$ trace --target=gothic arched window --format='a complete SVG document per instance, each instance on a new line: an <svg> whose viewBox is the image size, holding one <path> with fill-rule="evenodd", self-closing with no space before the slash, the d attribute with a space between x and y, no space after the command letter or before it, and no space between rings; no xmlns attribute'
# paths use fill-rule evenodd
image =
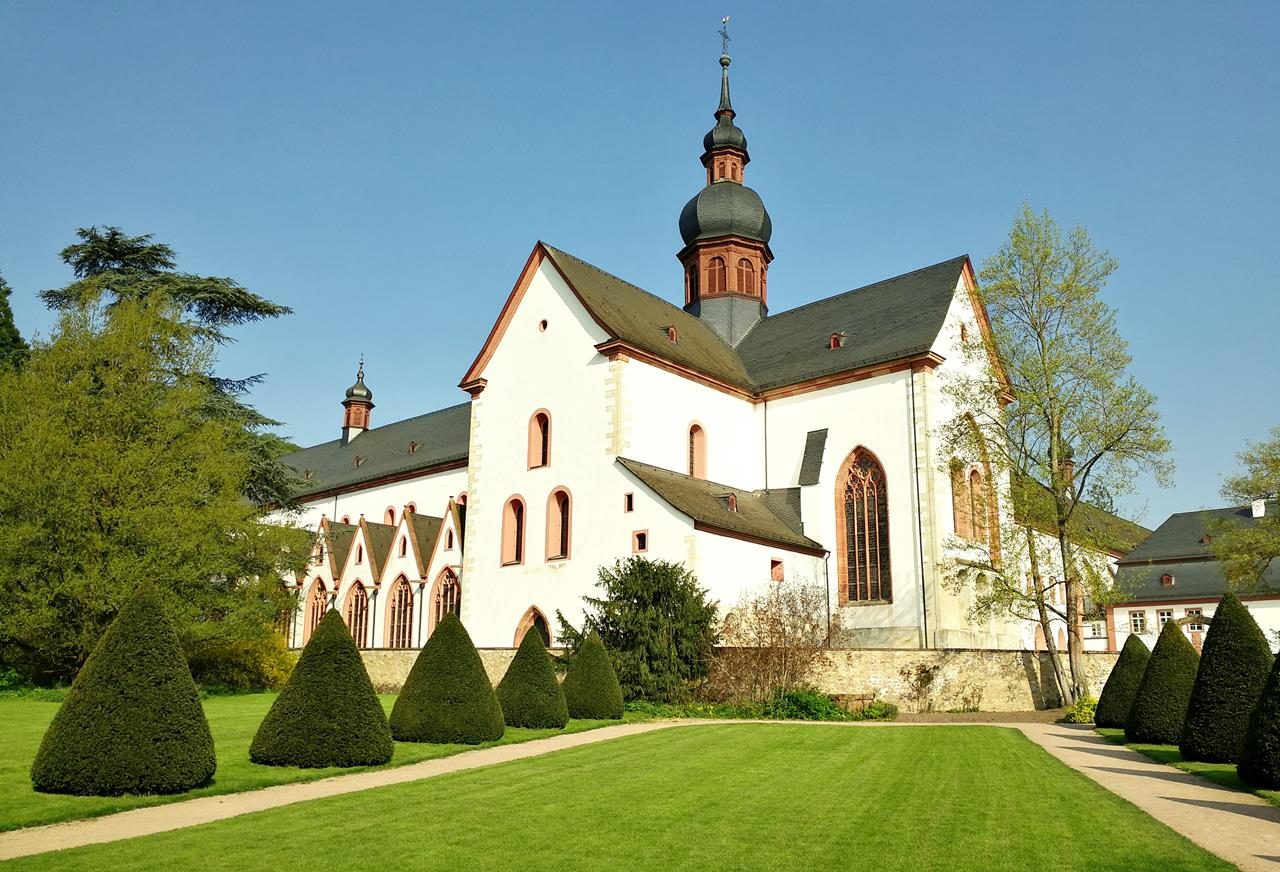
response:
<svg viewBox="0 0 1280 872"><path fill-rule="evenodd" d="M407 580L402 575L393 583L388 596L388 615L387 648L411 648L412 629L413 593Z"/></svg>
<svg viewBox="0 0 1280 872"><path fill-rule="evenodd" d="M708 264L708 280L707 285L709 294L724 293L727 289L727 269L725 260L720 255L711 258Z"/></svg>
<svg viewBox="0 0 1280 872"><path fill-rule="evenodd" d="M842 599L848 602L892 601L888 506L885 474L881 464L871 452L860 447L850 455L838 480L838 524L841 534L840 554Z"/></svg>
<svg viewBox="0 0 1280 872"><path fill-rule="evenodd" d="M752 263L748 258L743 258L738 261L737 268L737 286L740 293L755 295L755 271Z"/></svg>
<svg viewBox="0 0 1280 872"><path fill-rule="evenodd" d="M525 507L523 501L517 497L513 497L506 504L504 508L502 531L502 548L501 561L503 565L519 564L524 562L524 539Z"/></svg>
<svg viewBox="0 0 1280 872"><path fill-rule="evenodd" d="M432 602L432 618L431 627L432 631L449 614L460 614L461 596L461 591L457 576L451 569L446 568L437 580L434 591Z"/></svg>
<svg viewBox="0 0 1280 872"><path fill-rule="evenodd" d="M368 648L368 597L363 585L356 581L347 597L347 624L350 632L358 648Z"/></svg>
<svg viewBox="0 0 1280 872"><path fill-rule="evenodd" d="M548 500L547 515L546 560L569 558L571 522L571 499L568 491L561 488L553 491Z"/></svg>
<svg viewBox="0 0 1280 872"><path fill-rule="evenodd" d="M306 639L310 636L326 613L328 605L328 598L324 582L317 578L313 584L308 600L308 615L306 625Z"/></svg>

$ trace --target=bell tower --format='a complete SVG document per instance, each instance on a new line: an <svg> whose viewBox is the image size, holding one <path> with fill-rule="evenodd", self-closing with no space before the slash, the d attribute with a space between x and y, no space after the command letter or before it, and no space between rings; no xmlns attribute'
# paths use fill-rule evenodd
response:
<svg viewBox="0 0 1280 872"><path fill-rule="evenodd" d="M706 171L706 185L681 211L679 226L684 246L677 255L684 271L685 309L709 324L726 343L734 347L757 322L767 314L767 290L768 268L773 256L768 244L772 232L771 220L758 194L743 184L744 169L750 160L745 135L735 123L736 114L730 100L727 18L722 40L720 103L714 114L716 125L704 136L701 161Z"/></svg>
<svg viewBox="0 0 1280 872"><path fill-rule="evenodd" d="M370 413L374 407L372 391L364 384L363 358L362 354L355 383L348 388L342 403L344 407L344 422L342 430L341 443L344 445L348 444L361 433L370 428Z"/></svg>

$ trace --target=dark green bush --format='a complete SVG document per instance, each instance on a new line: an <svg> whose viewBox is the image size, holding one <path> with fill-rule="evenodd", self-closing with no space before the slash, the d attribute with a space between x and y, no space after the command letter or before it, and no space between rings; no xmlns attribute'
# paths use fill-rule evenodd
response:
<svg viewBox="0 0 1280 872"><path fill-rule="evenodd" d="M569 719L565 696L556 677L554 665L538 632L532 631L526 633L496 692L507 726L534 728L563 728Z"/></svg>
<svg viewBox="0 0 1280 872"><path fill-rule="evenodd" d="M579 648L568 668L562 688L570 717L582 719L621 719L623 714L623 700L621 688L611 660L598 634L592 631Z"/></svg>
<svg viewBox="0 0 1280 872"><path fill-rule="evenodd" d="M1280 789L1280 658L1274 658L1267 682L1250 718L1243 747L1240 754L1237 771L1241 779L1254 787L1270 789Z"/></svg>
<svg viewBox="0 0 1280 872"><path fill-rule="evenodd" d="M414 742L477 744L498 740L504 733L503 714L482 662L465 628L455 614L449 614L434 630L417 658L393 707L390 722L396 740Z"/></svg>
<svg viewBox="0 0 1280 872"><path fill-rule="evenodd" d="M1181 753L1185 759L1212 762L1236 762L1243 746L1251 715L1265 686L1274 658L1265 636L1249 612L1233 592L1223 596L1212 617L1204 642L1180 745Z"/></svg>
<svg viewBox="0 0 1280 872"><path fill-rule="evenodd" d="M1146 668L1151 652L1137 634L1130 634L1127 639L1098 699L1094 722L1097 727L1114 728L1124 728L1132 705Z"/></svg>
<svg viewBox="0 0 1280 872"><path fill-rule="evenodd" d="M1178 624L1170 619L1164 626L1149 659L1125 725L1125 736L1131 742L1158 744L1177 744L1180 740L1198 665L1198 655Z"/></svg>
<svg viewBox="0 0 1280 872"><path fill-rule="evenodd" d="M587 609L583 630L574 629L558 612L559 638L575 652L588 632L596 630L610 654L625 698L683 702L690 700L694 683L708 674L712 649L717 640L718 606L697 583L697 579L681 564L635 556L598 570L601 597L584 597Z"/></svg>
<svg viewBox="0 0 1280 872"><path fill-rule="evenodd" d="M836 704L829 696L815 691L802 689L779 693L764 704L763 717L770 719L832 721L846 720L849 713Z"/></svg>
<svg viewBox="0 0 1280 872"><path fill-rule="evenodd" d="M143 587L130 598L100 640L74 680L66 698L46 732L30 773L36 791L80 795L177 794L209 782L216 768L214 745L196 688L179 643L154 590Z"/></svg>
<svg viewBox="0 0 1280 872"><path fill-rule="evenodd" d="M282 687L288 679L297 660L297 655L289 650L283 636L275 633L261 638L231 641L203 647L191 654L189 663L194 679L201 688L223 688L236 691L275 689Z"/></svg>
<svg viewBox="0 0 1280 872"><path fill-rule="evenodd" d="M394 748L386 717L355 644L337 611L331 609L315 628L291 675L258 729L250 748L250 758L254 763L311 768L380 765L390 761Z"/></svg>

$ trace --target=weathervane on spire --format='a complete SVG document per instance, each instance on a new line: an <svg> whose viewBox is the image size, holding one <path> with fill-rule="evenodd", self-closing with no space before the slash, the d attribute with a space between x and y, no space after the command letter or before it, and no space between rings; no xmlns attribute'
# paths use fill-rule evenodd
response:
<svg viewBox="0 0 1280 872"><path fill-rule="evenodd" d="M727 26L730 20L730 16L724 16L722 19L722 27L719 32L722 39L722 56L728 56L728 46L730 39Z"/></svg>
<svg viewBox="0 0 1280 872"><path fill-rule="evenodd" d="M364 376L363 368L364 364L364 355L362 351L359 358L359 361L357 379L362 380Z"/></svg>

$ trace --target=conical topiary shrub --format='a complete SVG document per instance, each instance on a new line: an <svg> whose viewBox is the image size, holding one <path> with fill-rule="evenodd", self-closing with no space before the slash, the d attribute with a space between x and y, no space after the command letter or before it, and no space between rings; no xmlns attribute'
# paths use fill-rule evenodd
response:
<svg viewBox="0 0 1280 872"><path fill-rule="evenodd" d="M539 633L531 629L525 636L497 689L497 694L506 724L510 726L536 728L563 728L569 719L565 696L556 678L554 666Z"/></svg>
<svg viewBox="0 0 1280 872"><path fill-rule="evenodd" d="M1275 658L1263 632L1235 594L1228 592L1223 596L1213 615L1205 638L1180 744L1180 751L1185 759L1211 762L1233 762L1238 761L1251 715L1261 695Z"/></svg>
<svg viewBox="0 0 1280 872"><path fill-rule="evenodd" d="M209 782L216 768L214 744L198 693L176 635L165 615L155 589L143 587L125 604L79 672L67 696L45 734L31 770L32 785L39 792L83 795L176 794Z"/></svg>
<svg viewBox="0 0 1280 872"><path fill-rule="evenodd" d="M416 660L393 707L390 722L392 733L397 740L414 742L477 744L500 739L505 731L502 711L481 660L465 628L455 614L448 614L435 628Z"/></svg>
<svg viewBox="0 0 1280 872"><path fill-rule="evenodd" d="M1280 658L1275 658L1266 685L1250 717L1248 728L1237 766L1237 771L1241 779L1254 787L1280 790Z"/></svg>
<svg viewBox="0 0 1280 872"><path fill-rule="evenodd" d="M580 647L568 668L562 688L570 717L582 719L620 719L623 715L623 696L617 676L608 654L598 634L593 630Z"/></svg>
<svg viewBox="0 0 1280 872"><path fill-rule="evenodd" d="M1130 633L1098 699L1094 721L1096 727L1124 728L1135 696L1144 674L1150 651L1138 635Z"/></svg>
<svg viewBox="0 0 1280 872"><path fill-rule="evenodd" d="M331 609L316 627L282 690L260 725L250 747L250 760L260 764L311 768L377 765L390 762L394 747L386 717L352 637L337 611Z"/></svg>
<svg viewBox="0 0 1280 872"><path fill-rule="evenodd" d="M1180 740L1198 664L1198 655L1178 624L1170 619L1164 626L1148 661L1125 726L1127 741L1154 744L1177 744Z"/></svg>

